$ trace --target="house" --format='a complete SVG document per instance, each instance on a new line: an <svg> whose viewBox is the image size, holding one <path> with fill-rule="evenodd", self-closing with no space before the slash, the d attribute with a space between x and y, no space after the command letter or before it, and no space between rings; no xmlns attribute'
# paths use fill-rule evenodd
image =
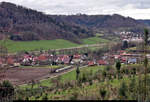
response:
<svg viewBox="0 0 150 102"><path fill-rule="evenodd" d="M99 65L107 65L109 63L107 61L103 60L98 60L97 63Z"/></svg>
<svg viewBox="0 0 150 102"><path fill-rule="evenodd" d="M0 67L4 67L8 65L5 63L5 59L4 58L0 58Z"/></svg>
<svg viewBox="0 0 150 102"><path fill-rule="evenodd" d="M121 57L121 58L120 62L123 63L127 63L127 57Z"/></svg>
<svg viewBox="0 0 150 102"><path fill-rule="evenodd" d="M118 51L120 54L126 53L126 51L122 50Z"/></svg>
<svg viewBox="0 0 150 102"><path fill-rule="evenodd" d="M42 55L38 56L38 59L39 65L49 65L50 63L50 61L49 61L47 56L44 54L40 54Z"/></svg>
<svg viewBox="0 0 150 102"><path fill-rule="evenodd" d="M70 61L70 57L67 55L58 55L56 61L57 63L62 64L69 64Z"/></svg>
<svg viewBox="0 0 150 102"><path fill-rule="evenodd" d="M118 59L122 56L118 55L114 55L115 60L116 59Z"/></svg>
<svg viewBox="0 0 150 102"><path fill-rule="evenodd" d="M129 64L133 63L131 64L133 64L137 63L137 59L135 58L129 58L128 61Z"/></svg>
<svg viewBox="0 0 150 102"><path fill-rule="evenodd" d="M82 57L80 56L82 55L76 54L72 57L75 59L80 59Z"/></svg>
<svg viewBox="0 0 150 102"><path fill-rule="evenodd" d="M82 62L81 59L72 59L71 64L74 64Z"/></svg>
<svg viewBox="0 0 150 102"><path fill-rule="evenodd" d="M148 54L146 55L149 60L150 58L150 54Z"/></svg>
<svg viewBox="0 0 150 102"><path fill-rule="evenodd" d="M40 54L42 55L38 56L38 60L41 61L46 61L47 59L47 58L44 54Z"/></svg>
<svg viewBox="0 0 150 102"><path fill-rule="evenodd" d="M65 64L69 64L70 60L70 57L68 55L64 55L62 58L62 62Z"/></svg>
<svg viewBox="0 0 150 102"><path fill-rule="evenodd" d="M13 66L15 67L19 67L20 65L20 63L14 63Z"/></svg>
<svg viewBox="0 0 150 102"><path fill-rule="evenodd" d="M27 66L31 65L32 59L32 57L30 55L26 54L23 56L22 65L29 65Z"/></svg>
<svg viewBox="0 0 150 102"><path fill-rule="evenodd" d="M94 61L89 61L88 64L88 66L93 66L97 63Z"/></svg>
<svg viewBox="0 0 150 102"><path fill-rule="evenodd" d="M14 59L12 57L8 57L7 60L7 64L9 65L13 65L14 63Z"/></svg>

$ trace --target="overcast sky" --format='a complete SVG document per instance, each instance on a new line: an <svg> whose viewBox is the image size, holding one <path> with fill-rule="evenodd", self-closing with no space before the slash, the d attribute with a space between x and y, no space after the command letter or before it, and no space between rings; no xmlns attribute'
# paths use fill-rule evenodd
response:
<svg viewBox="0 0 150 102"><path fill-rule="evenodd" d="M89 14L91 15L96 14L113 14L115 13L120 14L127 17L128 16L137 19L150 19L150 0L0 0L1 3L3 1L10 2L24 6L30 8L40 11L41 11L48 14L78 14L76 13Z"/></svg>

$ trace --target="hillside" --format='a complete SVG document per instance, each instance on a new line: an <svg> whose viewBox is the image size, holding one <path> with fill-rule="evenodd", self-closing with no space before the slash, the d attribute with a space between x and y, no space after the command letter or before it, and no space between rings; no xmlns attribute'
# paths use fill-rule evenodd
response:
<svg viewBox="0 0 150 102"><path fill-rule="evenodd" d="M138 20L138 21L147 25L150 26L150 20L146 19L148 20Z"/></svg>
<svg viewBox="0 0 150 102"><path fill-rule="evenodd" d="M64 39L76 42L79 42L79 37L81 38L85 38L91 36L92 36L92 32L87 29L80 26L74 24L68 23L61 21L57 21L56 19L35 10L30 9L20 6L11 3L3 2L0 5L0 25L1 37L5 34L9 34L11 39L14 40L21 40L25 41L32 40L39 40L46 39L44 40L59 39Z"/></svg>
<svg viewBox="0 0 150 102"><path fill-rule="evenodd" d="M68 16L64 15L58 16L54 15L56 16L50 16L54 18L55 18L60 21L67 21L72 23L75 24L86 27L89 29L90 29L96 32L113 33L116 31L121 30L119 29L134 31L135 33L140 32L142 32L143 27L147 26L142 22L140 22L134 19L129 17L126 17L116 14L113 15L72 15Z"/></svg>
<svg viewBox="0 0 150 102"><path fill-rule="evenodd" d="M140 32L142 31L145 24L134 19L128 17L124 17L120 15L116 14L112 15L72 15L68 16L62 15L47 15L41 12L20 6L10 3L6 2L2 2L0 5L0 13L0 39L3 39L6 35L12 40L22 41L41 40L47 40L62 39L69 40L76 43L82 43L80 39L82 39L90 37L94 37L94 34L102 32L105 34L112 34L117 31L121 29L126 30L131 30L135 32Z"/></svg>

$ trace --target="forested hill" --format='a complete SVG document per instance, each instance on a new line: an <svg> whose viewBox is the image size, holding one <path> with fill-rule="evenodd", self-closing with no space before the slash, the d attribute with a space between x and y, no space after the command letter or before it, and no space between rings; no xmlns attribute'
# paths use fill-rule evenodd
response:
<svg viewBox="0 0 150 102"><path fill-rule="evenodd" d="M138 20L138 21L147 25L150 26L150 19L145 19L147 20Z"/></svg>
<svg viewBox="0 0 150 102"><path fill-rule="evenodd" d="M89 30L81 26L75 24L69 23L62 21L57 21L56 19L35 10L30 9L10 3L6 2L2 2L0 5L0 27L1 35L7 32L8 32L7 34L11 35L10 38L14 40L26 40L51 39L61 39L59 38L70 40L75 42L79 42L79 40L77 39L82 38L89 37L93 35L92 31Z"/></svg>
<svg viewBox="0 0 150 102"><path fill-rule="evenodd" d="M92 28L96 27L94 28L109 28L124 27L132 27L134 26L139 27L143 26L143 23L139 22L138 21L134 19L129 17L126 17L116 14L112 15L76 15L64 16L66 15L59 16L55 17L57 16L50 16L57 19L57 20L61 20L59 19L63 20L77 24L84 26L86 26L90 28L92 27Z"/></svg>
<svg viewBox="0 0 150 102"><path fill-rule="evenodd" d="M143 22L135 21L137 20L128 17L124 17L116 14L112 15L90 15L92 16L84 15L72 15L68 16L62 15L47 15L41 12L20 6L10 3L6 2L2 2L0 5L0 38L2 38L7 35L8 35L10 39L15 40L20 40L24 41L31 40L38 40L47 39L45 40L54 39L64 39L72 41L79 43L81 38L85 38L93 36L97 31L105 31L110 30L114 32L119 29L129 29L129 28L134 31L141 31L141 29L145 26Z"/></svg>

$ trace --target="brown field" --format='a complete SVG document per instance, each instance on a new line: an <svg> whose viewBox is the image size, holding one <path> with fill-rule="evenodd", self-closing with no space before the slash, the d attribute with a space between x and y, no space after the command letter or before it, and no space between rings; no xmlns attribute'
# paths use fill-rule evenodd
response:
<svg viewBox="0 0 150 102"><path fill-rule="evenodd" d="M36 81L36 82L43 79L52 78L59 76L68 72L72 71L75 68L68 69L58 73L54 73L50 72L54 69L48 68L9 68L6 70L0 70L0 82L4 80L8 80L14 85L18 85L31 83L32 80Z"/></svg>
<svg viewBox="0 0 150 102"><path fill-rule="evenodd" d="M1 76L0 81L4 80L8 80L12 82L12 84L17 85L18 85L30 82L33 80L39 80L47 77L52 75L51 70L50 68L10 68L4 71L1 70L1 74L0 72Z"/></svg>

